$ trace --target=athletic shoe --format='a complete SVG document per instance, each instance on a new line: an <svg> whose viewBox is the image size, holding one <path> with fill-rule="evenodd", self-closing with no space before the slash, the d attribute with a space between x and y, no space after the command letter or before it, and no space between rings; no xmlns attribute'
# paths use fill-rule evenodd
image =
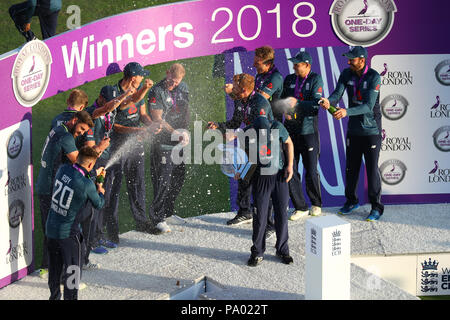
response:
<svg viewBox="0 0 450 320"><path fill-rule="evenodd" d="M288 218L290 219L288 220L295 221L301 218L308 216L309 212L308 210L295 210L293 214Z"/></svg>
<svg viewBox="0 0 450 320"><path fill-rule="evenodd" d="M100 239L99 241L99 245L104 247L113 249L118 247L119 246L115 243L111 241L104 239Z"/></svg>
<svg viewBox="0 0 450 320"><path fill-rule="evenodd" d="M252 222L253 218L252 216L248 216L240 214L237 214L234 218L227 221L227 225L239 225L243 224L250 223Z"/></svg>
<svg viewBox="0 0 450 320"><path fill-rule="evenodd" d="M293 263L293 259L290 255L282 254L276 253L278 254L276 254L279 259L280 257L281 262L285 264L291 264Z"/></svg>
<svg viewBox="0 0 450 320"><path fill-rule="evenodd" d="M310 210L310 215L313 216L320 216L322 214L321 209L321 207L316 206L312 206Z"/></svg>
<svg viewBox="0 0 450 320"><path fill-rule="evenodd" d="M156 226L157 229L162 233L166 233L171 232L171 230L169 226L168 226L166 222L163 221L163 222L158 223Z"/></svg>
<svg viewBox="0 0 450 320"><path fill-rule="evenodd" d="M263 260L263 257L259 256L255 257L256 256L251 255L247 263L248 266L255 267L260 264Z"/></svg>
<svg viewBox="0 0 450 320"><path fill-rule="evenodd" d="M92 249L91 252L97 254L107 254L108 252L109 251L105 248L101 246L97 246L97 247Z"/></svg>
<svg viewBox="0 0 450 320"><path fill-rule="evenodd" d="M266 229L265 234L265 239L268 240L273 237L276 233L275 230L271 229Z"/></svg>
<svg viewBox="0 0 450 320"><path fill-rule="evenodd" d="M360 207L359 203L353 204L351 204L345 203L343 207L339 209L339 214L344 215L350 214L351 212Z"/></svg>
<svg viewBox="0 0 450 320"><path fill-rule="evenodd" d="M89 262L88 263L83 265L83 270L95 270L100 268L100 264L97 264Z"/></svg>
<svg viewBox="0 0 450 320"><path fill-rule="evenodd" d="M378 210L372 209L369 215L366 219L366 221L375 221L379 220L379 219L381 216L380 212Z"/></svg>
<svg viewBox="0 0 450 320"><path fill-rule="evenodd" d="M38 271L38 276L42 279L48 279L48 269L44 268L40 269Z"/></svg>

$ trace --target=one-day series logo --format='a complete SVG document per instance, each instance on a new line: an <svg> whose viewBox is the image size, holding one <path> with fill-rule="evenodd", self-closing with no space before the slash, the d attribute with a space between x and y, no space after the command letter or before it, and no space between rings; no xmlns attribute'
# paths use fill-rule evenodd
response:
<svg viewBox="0 0 450 320"><path fill-rule="evenodd" d="M31 107L40 101L46 90L50 79L52 59L51 53L45 42L38 40L27 42L17 55L12 71L11 78L12 78L14 93L17 101L24 107Z"/></svg>
<svg viewBox="0 0 450 320"><path fill-rule="evenodd" d="M8 139L7 146L7 154L10 159L14 159L18 157L22 149L23 145L24 137L21 131L17 130L12 133Z"/></svg>
<svg viewBox="0 0 450 320"><path fill-rule="evenodd" d="M443 126L435 131L433 135L433 141L436 148L441 151L446 152L450 151L450 126Z"/></svg>
<svg viewBox="0 0 450 320"><path fill-rule="evenodd" d="M445 60L439 63L435 68L435 72L436 78L440 84L447 86L450 86L450 58L449 60Z"/></svg>
<svg viewBox="0 0 450 320"><path fill-rule="evenodd" d="M380 103L381 109L383 116L389 120L395 121L400 119L406 114L409 104L406 98L401 95L397 94L392 94L385 97Z"/></svg>
<svg viewBox="0 0 450 320"><path fill-rule="evenodd" d="M329 13L331 17L332 26L337 36L344 42L350 45L357 46L370 46L378 43L384 39L389 33L394 23L394 15L397 10L396 6L393 0L334 0Z"/></svg>
<svg viewBox="0 0 450 320"><path fill-rule="evenodd" d="M396 185L402 182L405 176L407 170L406 166L402 161L395 159L391 159L386 161L381 164L380 169L381 177L383 182L389 185Z"/></svg>

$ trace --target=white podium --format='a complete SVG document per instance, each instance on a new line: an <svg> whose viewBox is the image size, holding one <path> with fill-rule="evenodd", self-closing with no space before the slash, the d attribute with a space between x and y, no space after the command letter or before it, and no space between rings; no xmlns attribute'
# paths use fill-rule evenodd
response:
<svg viewBox="0 0 450 320"><path fill-rule="evenodd" d="M305 295L305 299L310 300L350 300L350 248L351 228L349 223L334 215L311 218L306 221L306 265L305 280L306 286Z"/></svg>

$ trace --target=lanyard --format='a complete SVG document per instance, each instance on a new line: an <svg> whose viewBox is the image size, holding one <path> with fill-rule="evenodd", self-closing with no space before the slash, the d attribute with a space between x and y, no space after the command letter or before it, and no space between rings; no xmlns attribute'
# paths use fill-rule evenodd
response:
<svg viewBox="0 0 450 320"><path fill-rule="evenodd" d="M176 94L174 94L173 96L172 91L174 91L174 89L171 91L168 90L168 92L170 96L172 103L172 109L175 109L176 112L179 113L179 109L176 102Z"/></svg>
<svg viewBox="0 0 450 320"><path fill-rule="evenodd" d="M60 125L67 131L65 132L69 132L69 130L65 124L63 123Z"/></svg>
<svg viewBox="0 0 450 320"><path fill-rule="evenodd" d="M270 75L276 71L277 71L277 68L274 66L271 70L266 73L265 73L261 75L262 79L257 81L256 80L255 90L260 90L265 81Z"/></svg>
<svg viewBox="0 0 450 320"><path fill-rule="evenodd" d="M247 102L244 105L244 123L248 124L248 119L249 105L250 101L255 94L256 92L257 91L253 91L248 98Z"/></svg>
<svg viewBox="0 0 450 320"><path fill-rule="evenodd" d="M294 94L296 98L300 98L302 102L304 98L303 99L302 89L307 79L310 74L311 71L310 71L303 80L299 88L299 76L297 76L296 81L295 89Z"/></svg>
<svg viewBox="0 0 450 320"><path fill-rule="evenodd" d="M355 96L359 99L357 100L362 100L362 97L360 97L360 93L359 89L358 89L364 77L368 71L368 65L366 65L364 69L364 71L360 78L358 82L356 81L356 77L352 78L354 79L354 84L353 88L354 96ZM357 94L358 92L359 94L359 95Z"/></svg>
<svg viewBox="0 0 450 320"><path fill-rule="evenodd" d="M112 129L113 123L114 118L112 119L111 120L112 112L109 112L104 115L104 123L106 136ZM96 101L94 103L95 109L99 108L99 107ZM113 112L116 111L116 109L115 108Z"/></svg>
<svg viewBox="0 0 450 320"><path fill-rule="evenodd" d="M84 176L86 176L86 174L77 164L73 164L73 165L72 167L79 172Z"/></svg>

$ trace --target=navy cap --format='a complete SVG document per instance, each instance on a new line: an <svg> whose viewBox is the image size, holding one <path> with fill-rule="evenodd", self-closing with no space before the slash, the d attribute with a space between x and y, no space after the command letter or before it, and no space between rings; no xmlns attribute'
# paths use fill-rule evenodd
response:
<svg viewBox="0 0 450 320"><path fill-rule="evenodd" d="M144 69L139 63L135 62L131 62L126 65L123 71L125 76L129 77L136 76L142 76L144 77L149 75L149 71Z"/></svg>
<svg viewBox="0 0 450 320"><path fill-rule="evenodd" d="M263 115L256 117L255 120L254 119L253 124L254 129L258 130L261 129L270 129L271 125L270 121L269 120L266 116Z"/></svg>
<svg viewBox="0 0 450 320"><path fill-rule="evenodd" d="M118 96L118 92L117 91L113 86L108 85L101 88L100 95L108 102L112 100Z"/></svg>
<svg viewBox="0 0 450 320"><path fill-rule="evenodd" d="M368 57L368 53L366 48L359 46L355 46L353 49L348 52L343 54L343 56L348 57L346 58L353 59L358 57L361 58L366 58Z"/></svg>
<svg viewBox="0 0 450 320"><path fill-rule="evenodd" d="M287 59L293 62L295 64L303 62L310 64L312 64L312 58L310 54L308 52L304 51L299 51L295 57Z"/></svg>

